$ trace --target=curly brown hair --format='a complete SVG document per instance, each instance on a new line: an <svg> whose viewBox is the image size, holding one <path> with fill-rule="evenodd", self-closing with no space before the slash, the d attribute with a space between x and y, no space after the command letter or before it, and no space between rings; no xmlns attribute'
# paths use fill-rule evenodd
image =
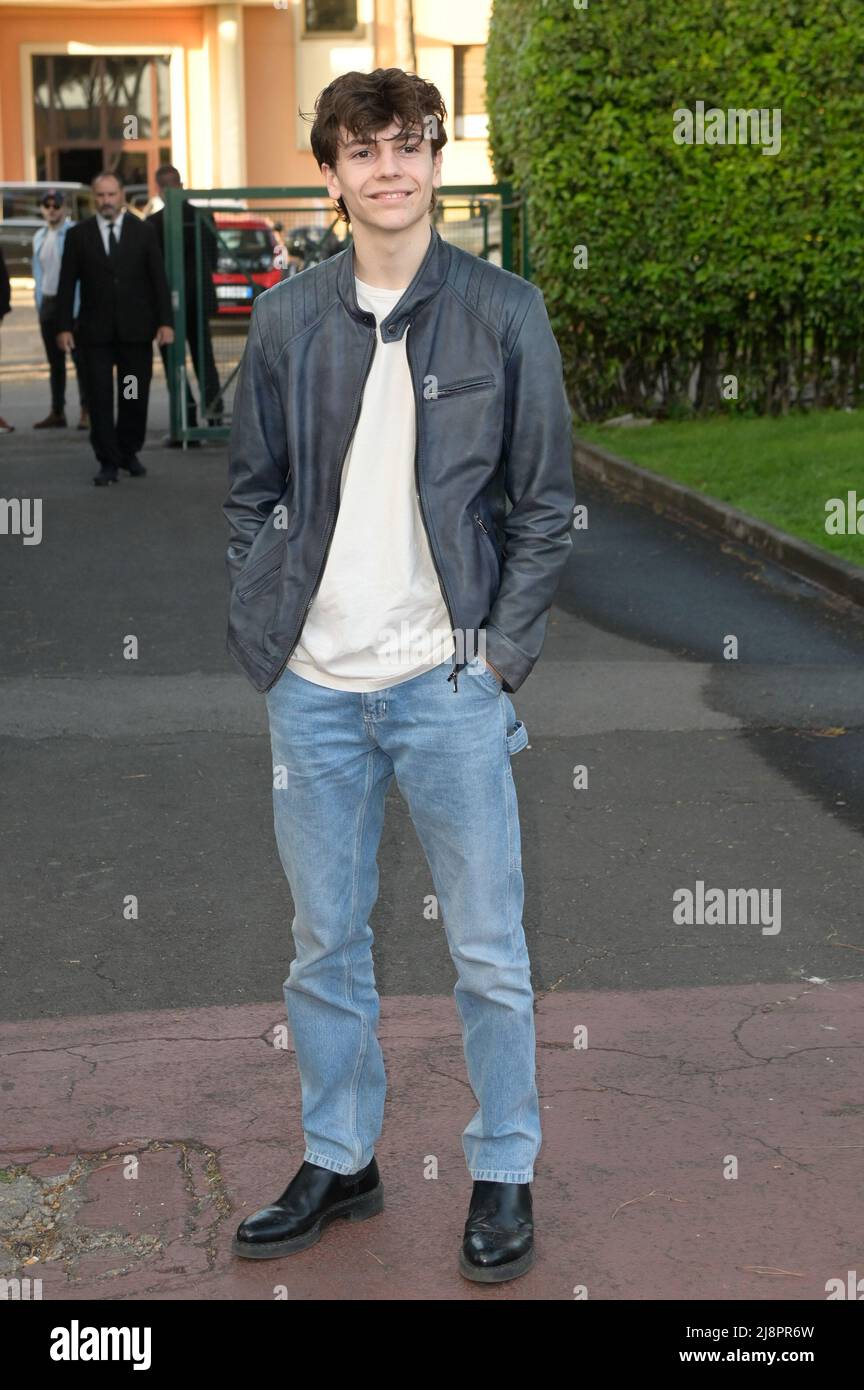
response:
<svg viewBox="0 0 864 1390"><path fill-rule="evenodd" d="M339 75L316 98L310 141L319 168L325 163L332 169L336 168L340 139L340 131L343 127L352 138L369 139L395 121L399 121L399 136L419 126L425 136L430 135L432 158L446 143L448 138L443 125L448 116L441 94L433 84L412 73L394 67L366 73L355 71ZM342 196L334 203L341 220L350 224L350 217ZM436 194L433 188L429 212L433 212L436 204Z"/></svg>

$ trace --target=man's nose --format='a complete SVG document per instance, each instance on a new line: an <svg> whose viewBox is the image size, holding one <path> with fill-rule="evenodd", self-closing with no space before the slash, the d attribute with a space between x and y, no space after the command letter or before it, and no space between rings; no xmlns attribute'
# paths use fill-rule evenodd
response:
<svg viewBox="0 0 864 1390"><path fill-rule="evenodd" d="M382 163L382 168L381 172L385 175L397 175L401 173L399 158L395 146L394 142L383 142Z"/></svg>

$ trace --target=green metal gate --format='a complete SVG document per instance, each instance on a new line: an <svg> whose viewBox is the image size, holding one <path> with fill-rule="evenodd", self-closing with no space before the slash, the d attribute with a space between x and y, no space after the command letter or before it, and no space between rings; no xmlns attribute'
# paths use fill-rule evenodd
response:
<svg viewBox="0 0 864 1390"><path fill-rule="evenodd" d="M228 437L236 382L255 296L265 289L350 245L350 234L324 189L305 187L282 188L248 187L229 189L167 189L165 195L165 237L167 270L174 314L175 341L168 349L171 436L185 445L191 440L220 440ZM524 210L508 182L489 185L452 185L440 187L433 219L437 231L446 239L513 272L530 276Z"/></svg>

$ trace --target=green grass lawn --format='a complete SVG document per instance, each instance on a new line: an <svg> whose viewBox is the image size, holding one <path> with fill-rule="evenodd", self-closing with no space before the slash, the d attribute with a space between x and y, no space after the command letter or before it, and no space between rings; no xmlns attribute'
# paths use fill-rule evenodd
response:
<svg viewBox="0 0 864 1390"><path fill-rule="evenodd" d="M864 534L828 535L825 530L826 502L852 490L864 499L864 411L818 411L784 417L745 419L734 417L655 424L639 428L601 427L574 422L575 433L619 456L711 496L860 565L864 565Z"/></svg>

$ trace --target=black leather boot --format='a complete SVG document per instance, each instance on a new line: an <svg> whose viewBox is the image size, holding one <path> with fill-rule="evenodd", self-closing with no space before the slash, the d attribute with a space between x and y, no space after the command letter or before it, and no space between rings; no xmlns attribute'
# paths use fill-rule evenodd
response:
<svg viewBox="0 0 864 1390"><path fill-rule="evenodd" d="M533 1233L533 1208L530 1182L514 1183L475 1180L460 1253L459 1268L464 1277L477 1282L502 1282L525 1274L534 1263Z"/></svg>
<svg viewBox="0 0 864 1390"><path fill-rule="evenodd" d="M273 1203L241 1221L232 1244L232 1252L247 1258L266 1259L298 1252L316 1243L328 1223L341 1217L354 1221L365 1220L383 1210L383 1189L374 1155L367 1167L353 1174L343 1175L304 1160L299 1170L283 1194Z"/></svg>

